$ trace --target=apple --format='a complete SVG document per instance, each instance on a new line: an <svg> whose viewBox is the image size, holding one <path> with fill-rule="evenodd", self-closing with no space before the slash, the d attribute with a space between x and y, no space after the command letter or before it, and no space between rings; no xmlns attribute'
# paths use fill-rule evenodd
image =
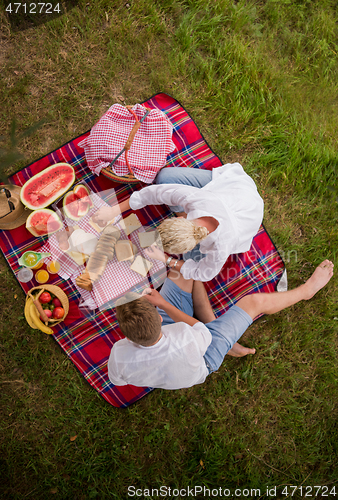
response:
<svg viewBox="0 0 338 500"><path fill-rule="evenodd" d="M59 319L63 318L65 312L63 308L61 307L55 307L53 311L53 318L55 319Z"/></svg>
<svg viewBox="0 0 338 500"><path fill-rule="evenodd" d="M44 309L44 311L46 315L48 318L52 318L52 314L53 315L52 311L48 309ZM40 318L41 320L41 317Z"/></svg>
<svg viewBox="0 0 338 500"><path fill-rule="evenodd" d="M55 298L53 298L52 302L55 307L62 307L62 305L60 301L56 296Z"/></svg>
<svg viewBox="0 0 338 500"><path fill-rule="evenodd" d="M51 300L51 296L49 292L44 292L40 295L39 299L40 303L45 304L49 303Z"/></svg>

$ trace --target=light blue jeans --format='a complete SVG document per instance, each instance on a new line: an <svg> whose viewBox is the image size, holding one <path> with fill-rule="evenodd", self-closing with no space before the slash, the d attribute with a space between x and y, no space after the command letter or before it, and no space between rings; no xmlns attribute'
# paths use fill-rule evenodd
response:
<svg viewBox="0 0 338 500"><path fill-rule="evenodd" d="M212 336L212 340L204 355L204 360L208 369L209 374L219 369L227 353L240 338L253 321L251 317L240 307L233 305L229 310L211 322L205 324ZM178 309L192 317L193 315L193 305L192 294L184 291L178 287L179 286L167 277L162 287L160 293L167 301ZM174 321L163 309L156 308L163 319L163 326L175 323Z"/></svg>

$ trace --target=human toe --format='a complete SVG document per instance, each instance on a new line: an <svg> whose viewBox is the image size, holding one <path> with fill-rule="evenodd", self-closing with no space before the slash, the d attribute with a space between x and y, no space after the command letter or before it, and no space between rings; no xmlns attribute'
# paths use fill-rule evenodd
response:
<svg viewBox="0 0 338 500"><path fill-rule="evenodd" d="M319 266L319 267L324 268L332 267L333 265L333 263L327 259L325 259Z"/></svg>

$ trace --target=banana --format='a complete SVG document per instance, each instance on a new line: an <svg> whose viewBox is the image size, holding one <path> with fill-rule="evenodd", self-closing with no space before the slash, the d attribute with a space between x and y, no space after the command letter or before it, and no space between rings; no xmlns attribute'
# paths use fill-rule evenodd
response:
<svg viewBox="0 0 338 500"><path fill-rule="evenodd" d="M34 322L33 321L30 314L30 307L33 302L33 298L29 297L28 298L25 305L24 312L25 318L27 322L32 329L38 329Z"/></svg>
<svg viewBox="0 0 338 500"><path fill-rule="evenodd" d="M29 309L31 318L33 322L37 328L38 329L47 334L52 334L54 333L52 329L47 326L40 320L37 309L33 302L32 302Z"/></svg>

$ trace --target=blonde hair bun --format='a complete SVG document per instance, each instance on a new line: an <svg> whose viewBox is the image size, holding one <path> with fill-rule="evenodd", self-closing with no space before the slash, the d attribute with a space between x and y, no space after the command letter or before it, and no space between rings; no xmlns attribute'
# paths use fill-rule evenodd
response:
<svg viewBox="0 0 338 500"><path fill-rule="evenodd" d="M195 226L194 229L194 235L196 242L196 244L203 240L209 233L209 231L203 226Z"/></svg>

